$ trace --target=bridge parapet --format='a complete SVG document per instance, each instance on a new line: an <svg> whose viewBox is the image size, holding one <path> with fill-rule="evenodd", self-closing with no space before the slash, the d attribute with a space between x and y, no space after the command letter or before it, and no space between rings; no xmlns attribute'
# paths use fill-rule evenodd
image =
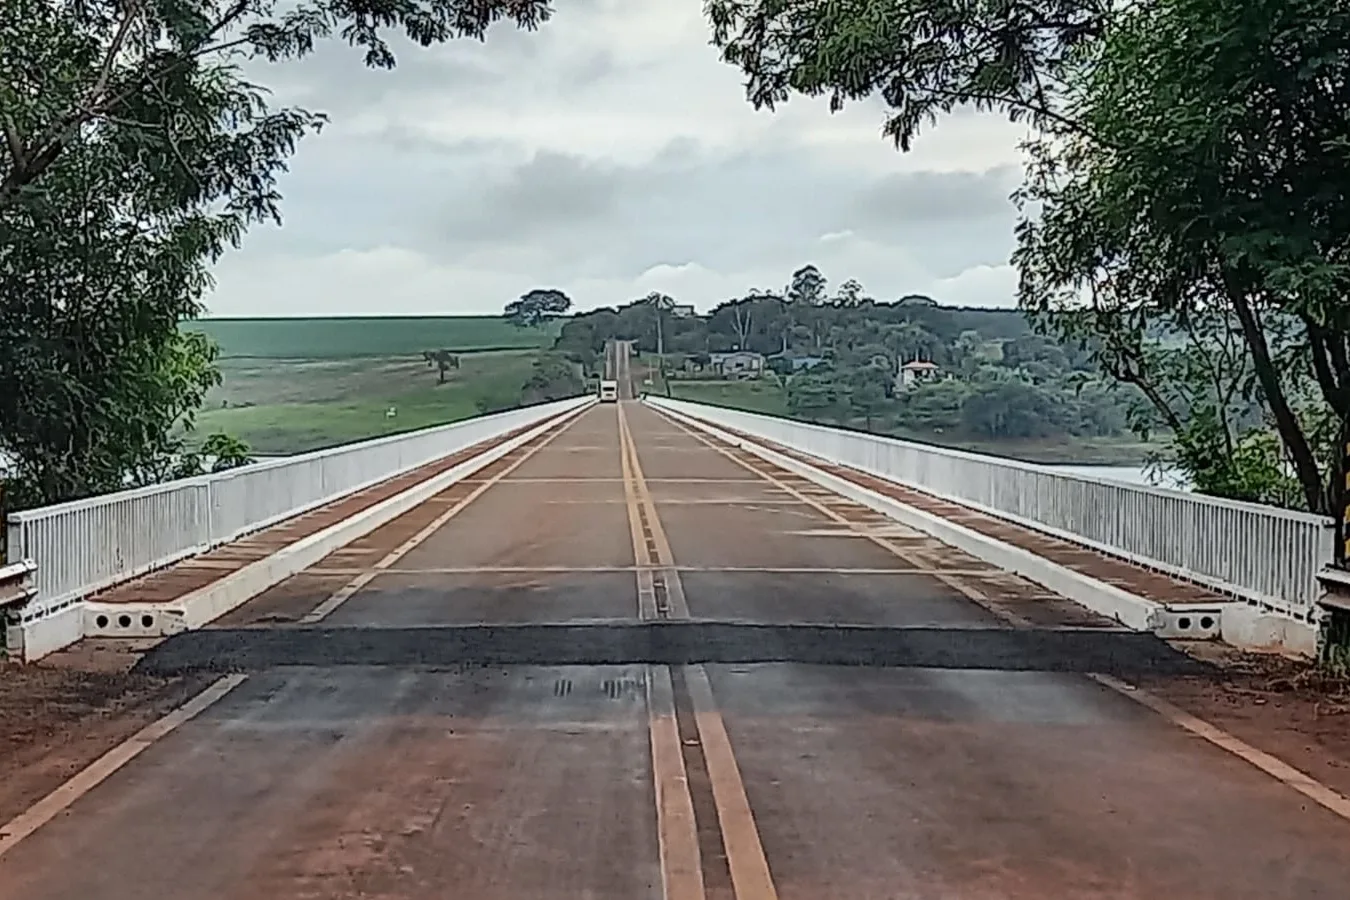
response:
<svg viewBox="0 0 1350 900"><path fill-rule="evenodd" d="M1327 517L1162 488L1065 473L1043 466L693 402L652 397L646 402L797 451L829 463L860 471L1155 571L1188 581L1277 615L1315 626L1321 617L1319 575L1334 554L1335 523Z"/></svg>
<svg viewBox="0 0 1350 900"><path fill-rule="evenodd" d="M36 596L10 615L11 626L44 631L36 640L44 651L74 642L84 633L80 609L85 598L123 582L245 536L484 442L591 402L587 396L516 409L426 429L263 462L217 473L10 514L7 521L9 558L38 562L33 581Z"/></svg>

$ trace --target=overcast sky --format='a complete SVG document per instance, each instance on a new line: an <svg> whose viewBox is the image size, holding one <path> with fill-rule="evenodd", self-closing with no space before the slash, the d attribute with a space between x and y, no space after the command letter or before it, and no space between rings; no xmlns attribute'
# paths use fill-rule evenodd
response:
<svg viewBox="0 0 1350 900"><path fill-rule="evenodd" d="M461 41L429 50L399 46L399 66L392 72L365 70L359 53L338 42L303 61L250 73L275 89L277 100L329 113L332 125L304 141L283 181L285 225L254 229L242 250L221 261L209 315L491 314L531 287L560 287L580 309L617 304L659 289L703 310L754 288L778 288L805 262L817 265L833 286L854 277L878 300L923 292L952 305L1012 306L1015 277L1007 264L1015 215L1007 197L1017 183L1020 128L980 114L959 114L922 135L912 153L902 154L880 135L881 107L864 103L832 116L824 103L795 98L775 113L754 111L745 100L739 72L718 61L698 0L558 0L555 18L534 34L498 25L484 43Z"/></svg>

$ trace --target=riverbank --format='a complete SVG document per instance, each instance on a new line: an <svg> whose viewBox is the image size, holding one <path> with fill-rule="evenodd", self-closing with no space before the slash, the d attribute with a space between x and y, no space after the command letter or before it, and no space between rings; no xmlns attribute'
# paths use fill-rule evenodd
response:
<svg viewBox="0 0 1350 900"><path fill-rule="evenodd" d="M981 439L957 434L919 431L901 428L887 428L883 422L871 432L920 443L1045 465L1112 466L1144 469L1156 455L1164 451L1165 445L1155 441L1141 441L1133 434L1105 437L1062 435L1051 438L1021 439ZM671 380L672 397L724 406L751 412L790 418L782 389L768 378L742 381L689 381ZM821 424L840 425L864 431L864 420L857 419L846 422L826 420ZM648 390L660 390L660 385L653 383Z"/></svg>

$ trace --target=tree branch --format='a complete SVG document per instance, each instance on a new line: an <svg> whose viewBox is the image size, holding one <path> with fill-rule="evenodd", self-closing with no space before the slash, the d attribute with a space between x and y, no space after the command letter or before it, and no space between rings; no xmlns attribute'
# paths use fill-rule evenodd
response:
<svg viewBox="0 0 1350 900"><path fill-rule="evenodd" d="M1289 453L1310 511L1325 514L1322 479L1314 454L1300 425L1286 398L1278 373L1272 361L1268 344L1261 326L1245 292L1233 273L1225 270L1222 276L1226 291L1237 315L1252 358L1257 377L1276 424L1277 429Z"/></svg>
<svg viewBox="0 0 1350 900"><path fill-rule="evenodd" d="M129 32L139 15L139 6L131 0L126 1L127 12L112 40L107 51L98 77L84 105L91 108L97 104L98 99L107 88L118 56Z"/></svg>
<svg viewBox="0 0 1350 900"><path fill-rule="evenodd" d="M18 131L17 127L10 117L4 116L3 121L4 134L13 162L14 171L23 168L25 161L25 153L22 138Z"/></svg>

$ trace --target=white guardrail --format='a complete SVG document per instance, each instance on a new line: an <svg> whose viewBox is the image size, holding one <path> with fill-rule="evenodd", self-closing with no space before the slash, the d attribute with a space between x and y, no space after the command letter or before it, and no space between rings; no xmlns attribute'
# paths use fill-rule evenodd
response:
<svg viewBox="0 0 1350 900"><path fill-rule="evenodd" d="M8 516L8 553L11 559L36 561L36 599L25 612L25 619L41 618L100 590L235 539L482 442L583 406L593 399L587 396L511 410L412 432L260 463L218 473L15 513Z"/></svg>
<svg viewBox="0 0 1350 900"><path fill-rule="evenodd" d="M0 565L0 618L4 617L5 612L9 607L22 605L35 595L34 574L37 566L30 559L7 565Z"/></svg>
<svg viewBox="0 0 1350 900"><path fill-rule="evenodd" d="M880 477L1196 583L1305 621L1314 616L1321 591L1317 575L1334 555L1334 522L1321 516L1177 491L1058 472L1042 466L692 402L649 396L647 402Z"/></svg>

